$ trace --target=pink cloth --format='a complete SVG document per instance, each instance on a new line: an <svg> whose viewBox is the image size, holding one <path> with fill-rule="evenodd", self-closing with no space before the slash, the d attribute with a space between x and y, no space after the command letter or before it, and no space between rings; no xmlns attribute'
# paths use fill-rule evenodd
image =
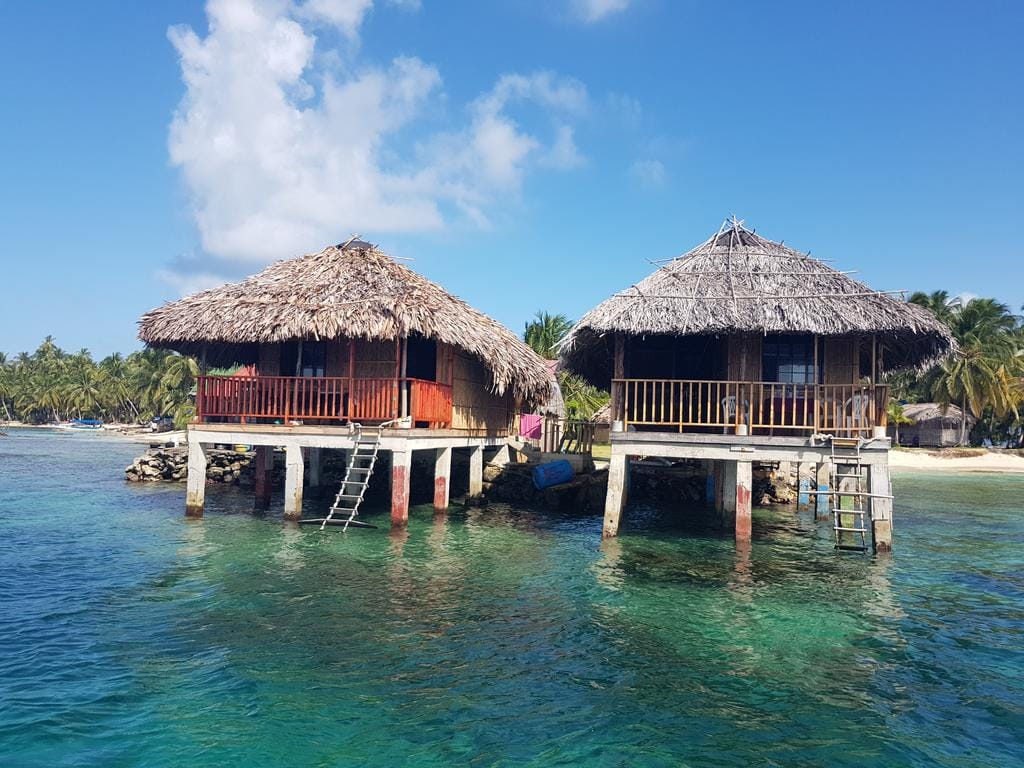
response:
<svg viewBox="0 0 1024 768"><path fill-rule="evenodd" d="M532 414L521 414L520 419L520 436L530 439L540 439L542 435L542 430L543 416Z"/></svg>

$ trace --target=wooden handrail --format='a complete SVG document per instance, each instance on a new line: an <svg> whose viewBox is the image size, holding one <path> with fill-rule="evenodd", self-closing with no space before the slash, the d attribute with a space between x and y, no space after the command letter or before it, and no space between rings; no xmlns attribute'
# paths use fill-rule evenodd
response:
<svg viewBox="0 0 1024 768"><path fill-rule="evenodd" d="M806 384L778 382L697 379L691 380L614 378L612 382L613 403L618 403L618 412L612 415L613 420L621 421L624 427L637 426L685 431L691 429L735 431L743 424L753 433L787 434L824 432L842 435L870 436L875 426L885 426L889 389L887 385L833 384Z"/></svg>
<svg viewBox="0 0 1024 768"><path fill-rule="evenodd" d="M409 386L411 397L409 412L414 422L427 422L432 427L448 427L452 422L452 386L413 378L303 377L285 376L203 376L197 378L196 413L198 420L226 419L274 421L279 420L289 424L292 420L333 421L385 421L399 418L398 408L400 387Z"/></svg>

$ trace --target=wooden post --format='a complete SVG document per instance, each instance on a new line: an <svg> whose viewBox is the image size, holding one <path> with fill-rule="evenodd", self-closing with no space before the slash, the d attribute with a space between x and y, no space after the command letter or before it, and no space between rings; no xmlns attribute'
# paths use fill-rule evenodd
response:
<svg viewBox="0 0 1024 768"><path fill-rule="evenodd" d="M192 438L188 445L186 500L186 516L198 518L203 516L205 505L205 488L207 472L207 462L206 447Z"/></svg>
<svg viewBox="0 0 1024 768"><path fill-rule="evenodd" d="M735 539L747 541L751 538L752 498L752 463L748 461L737 461L735 471L736 480L735 491Z"/></svg>
<svg viewBox="0 0 1024 768"><path fill-rule="evenodd" d="M272 446L256 446L254 462L255 502L255 508L261 510L268 509L270 505L272 485L273 451Z"/></svg>
<svg viewBox="0 0 1024 768"><path fill-rule="evenodd" d="M286 448L286 472L285 485L284 516L285 520L296 520L300 518L302 513L304 470L304 462L302 448L297 445L288 444Z"/></svg>
<svg viewBox="0 0 1024 768"><path fill-rule="evenodd" d="M872 497L870 502L873 548L875 553L886 552L892 552L892 514L893 508L892 499ZM891 496L892 492L888 464L876 464L869 467L869 493Z"/></svg>
<svg viewBox="0 0 1024 768"><path fill-rule="evenodd" d="M626 487L626 471L627 455L613 452L610 458L604 521L603 525L602 538L614 538L617 534L621 515L625 505L627 492Z"/></svg>
<svg viewBox="0 0 1024 768"><path fill-rule="evenodd" d="M613 379L625 379L625 337L621 334L615 334L614 344ZM612 383L612 420L626 421L624 409L625 401L625 386L622 382L618 384Z"/></svg>
<svg viewBox="0 0 1024 768"><path fill-rule="evenodd" d="M306 449L309 466L309 482L308 484L310 488L319 488L321 485L322 474L321 473L321 462L322 456L320 448L311 448Z"/></svg>
<svg viewBox="0 0 1024 768"><path fill-rule="evenodd" d="M823 462L816 465L815 478L815 485L816 489L819 493L815 497L816 518L820 519L828 516L830 511L830 497L820 492L830 490L830 462Z"/></svg>
<svg viewBox="0 0 1024 768"><path fill-rule="evenodd" d="M434 481L434 495L433 504L435 512L443 512L447 510L449 504L451 471L452 449L450 446L436 449Z"/></svg>
<svg viewBox="0 0 1024 768"><path fill-rule="evenodd" d="M483 446L476 446L470 449L469 464L469 486L468 495L475 498L481 495L483 491Z"/></svg>
<svg viewBox="0 0 1024 768"><path fill-rule="evenodd" d="M391 456L392 460L391 475L391 522L393 528L405 527L408 521L411 467L411 451L392 451Z"/></svg>

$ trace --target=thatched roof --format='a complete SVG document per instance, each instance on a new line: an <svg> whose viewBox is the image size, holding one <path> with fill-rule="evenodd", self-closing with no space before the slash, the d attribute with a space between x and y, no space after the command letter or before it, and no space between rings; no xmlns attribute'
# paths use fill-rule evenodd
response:
<svg viewBox="0 0 1024 768"><path fill-rule="evenodd" d="M146 313L139 321L139 338L149 345L196 355L206 348L209 362L247 362L255 359L256 345L300 339L325 340L346 338L391 339L417 334L459 347L481 360L491 373L493 390L500 394L509 391L530 401L543 401L550 393L550 374L544 361L505 327L365 242L353 241L313 254L276 262L252 277L182 298Z"/></svg>
<svg viewBox="0 0 1024 768"><path fill-rule="evenodd" d="M947 356L956 347L948 329L927 310L871 288L805 253L759 236L732 217L706 242L668 263L637 284L612 296L584 315L561 344L562 359L567 368L595 380L606 379L611 334L644 335L705 335L810 333L827 336L878 333L885 346L886 369L924 367Z"/></svg>
<svg viewBox="0 0 1024 768"><path fill-rule="evenodd" d="M950 426L960 426L963 420L963 411L955 405L951 404L944 407L938 403L913 403L903 405L902 409L905 416L909 418L915 423L921 423L935 420L939 420ZM968 424L972 426L976 419L972 416L968 415Z"/></svg>

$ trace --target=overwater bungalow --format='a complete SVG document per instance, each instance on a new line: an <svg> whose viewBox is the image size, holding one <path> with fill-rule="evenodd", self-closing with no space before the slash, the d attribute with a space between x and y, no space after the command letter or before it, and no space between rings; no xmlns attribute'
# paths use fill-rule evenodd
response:
<svg viewBox="0 0 1024 768"><path fill-rule="evenodd" d="M146 313L140 320L139 338L151 347L170 349L199 358L204 373L198 377L195 420L189 427L189 455L186 512L197 517L203 514L207 448L216 443L255 445L257 505L268 506L272 448L286 448L285 518L301 517L304 473L319 484L320 448L349 450L349 483L339 491L336 507L358 506L379 452L391 453L391 515L394 526L407 523L412 451L431 451L435 457L435 509L448 506L452 450L469 451L470 494L481 493L484 448L504 448L520 411L549 397L551 376L547 364L509 330L369 244L356 239L311 255L277 262L248 279L191 295ZM207 367L237 365L253 366L241 375L207 375Z"/></svg>
<svg viewBox="0 0 1024 768"><path fill-rule="evenodd" d="M928 366L949 354L955 345L947 329L927 311L869 287L814 257L760 236L732 218L700 246L667 263L641 282L615 294L584 315L562 343L562 365L600 387L611 388L611 458L603 536L616 536L626 496L629 456L702 460L714 482L708 482L716 507L738 539L750 538L752 464L759 462L814 463L818 501L833 514L837 547L866 548L869 533L876 551L891 548L892 511L886 430L887 371Z"/></svg>

